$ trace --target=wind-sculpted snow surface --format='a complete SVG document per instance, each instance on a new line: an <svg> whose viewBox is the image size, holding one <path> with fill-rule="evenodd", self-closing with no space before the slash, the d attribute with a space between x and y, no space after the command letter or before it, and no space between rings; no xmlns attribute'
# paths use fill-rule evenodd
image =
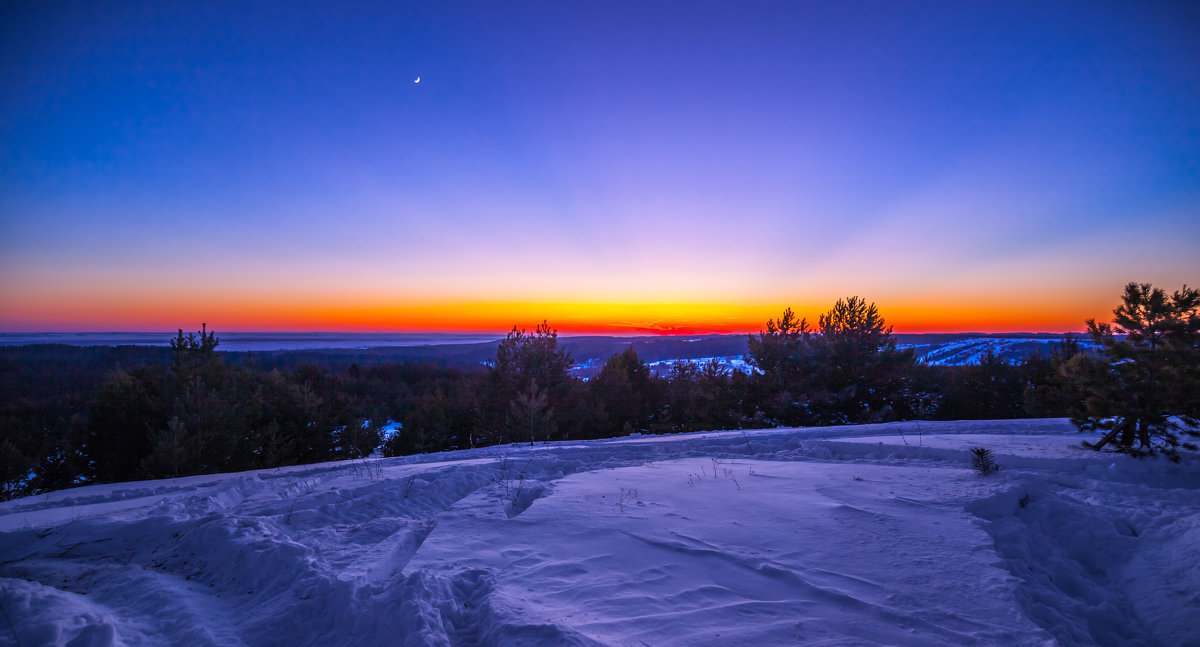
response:
<svg viewBox="0 0 1200 647"><path fill-rule="evenodd" d="M932 423L710 433L488 448L442 454L82 488L0 504L0 645L771 645L798 644L984 645L1199 645L1190 624L1200 613L1200 480L1194 455L1175 465L1079 449L1080 436L1063 420ZM971 471L968 449L990 447L1002 469L985 477Z"/></svg>

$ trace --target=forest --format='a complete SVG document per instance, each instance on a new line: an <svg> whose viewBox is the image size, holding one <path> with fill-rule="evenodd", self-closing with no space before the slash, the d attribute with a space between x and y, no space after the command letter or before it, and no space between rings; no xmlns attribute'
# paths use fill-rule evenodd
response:
<svg viewBox="0 0 1200 647"><path fill-rule="evenodd" d="M1176 459L1180 438L1195 436L1200 362L1200 293L1187 287L1170 295L1147 284L1130 283L1112 324L1087 322L1092 349L1069 339L1043 355L1012 364L989 354L979 364L934 367L917 362L911 349L898 349L891 329L875 305L855 296L837 301L813 326L788 309L746 340L745 356L753 372L730 371L719 364L677 361L666 375L653 375L632 345L608 358L595 376L585 380L569 374L572 359L546 321L531 331L514 327L484 365L467 369L410 361L328 368L309 361L225 355L215 331L179 332L167 348L31 346L5 350L0 361L0 499L87 484L233 471L381 455L390 456L499 444L783 426L815 426L894 421L1072 417L1081 428L1108 430L1099 445L1134 454L1162 452Z"/></svg>

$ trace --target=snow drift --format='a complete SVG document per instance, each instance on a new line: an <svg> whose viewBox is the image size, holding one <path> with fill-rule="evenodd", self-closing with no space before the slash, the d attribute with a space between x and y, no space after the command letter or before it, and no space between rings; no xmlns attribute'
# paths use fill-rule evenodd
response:
<svg viewBox="0 0 1200 647"><path fill-rule="evenodd" d="M709 433L487 448L449 453L80 488L0 504L0 645L748 645L809 644L982 645L1199 644L1187 624L1200 615L1200 476L1191 455L1178 465L1079 449L1080 434L1062 420L931 423ZM1001 471L984 477L970 471L969 449L978 445L993 450Z"/></svg>

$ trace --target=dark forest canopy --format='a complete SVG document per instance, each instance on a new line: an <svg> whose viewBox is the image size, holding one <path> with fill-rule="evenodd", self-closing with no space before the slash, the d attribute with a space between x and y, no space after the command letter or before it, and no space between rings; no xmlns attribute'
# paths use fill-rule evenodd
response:
<svg viewBox="0 0 1200 647"><path fill-rule="evenodd" d="M839 301L813 325L788 311L751 337L719 335L678 338L561 338L547 322L530 332L516 327L499 343L357 350L222 352L217 334L180 335L167 347L78 347L59 345L0 347L0 494L8 497L88 483L248 469L316 461L437 451L491 444L791 425L824 425L914 419L933 420L1083 415L1090 387L1078 369L1088 357L1093 376L1099 355L1072 339L1055 345L1034 338L1033 348L1045 349L1014 362L989 352L965 367L919 363L912 347L905 348L874 304L853 296ZM720 362L685 360L744 355L754 371L735 371ZM1113 348L1121 330L1101 330L1094 343ZM1175 406L1194 406L1194 394L1185 387ZM389 421L400 428L390 436L382 430Z"/></svg>

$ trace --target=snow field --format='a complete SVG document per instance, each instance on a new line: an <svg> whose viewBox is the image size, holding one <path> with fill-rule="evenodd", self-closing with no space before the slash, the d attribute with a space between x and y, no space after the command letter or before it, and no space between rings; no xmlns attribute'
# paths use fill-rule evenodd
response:
<svg viewBox="0 0 1200 647"><path fill-rule="evenodd" d="M0 626L0 645L749 645L802 644L983 645L1198 644L1187 626L1200 612L1200 478L1193 459L1177 464L1083 451L1073 427L1061 420L932 423L708 433L475 449L448 453L81 488L0 504L0 601L11 627ZM976 445L992 449L1002 470L985 478L970 471L967 449Z"/></svg>

